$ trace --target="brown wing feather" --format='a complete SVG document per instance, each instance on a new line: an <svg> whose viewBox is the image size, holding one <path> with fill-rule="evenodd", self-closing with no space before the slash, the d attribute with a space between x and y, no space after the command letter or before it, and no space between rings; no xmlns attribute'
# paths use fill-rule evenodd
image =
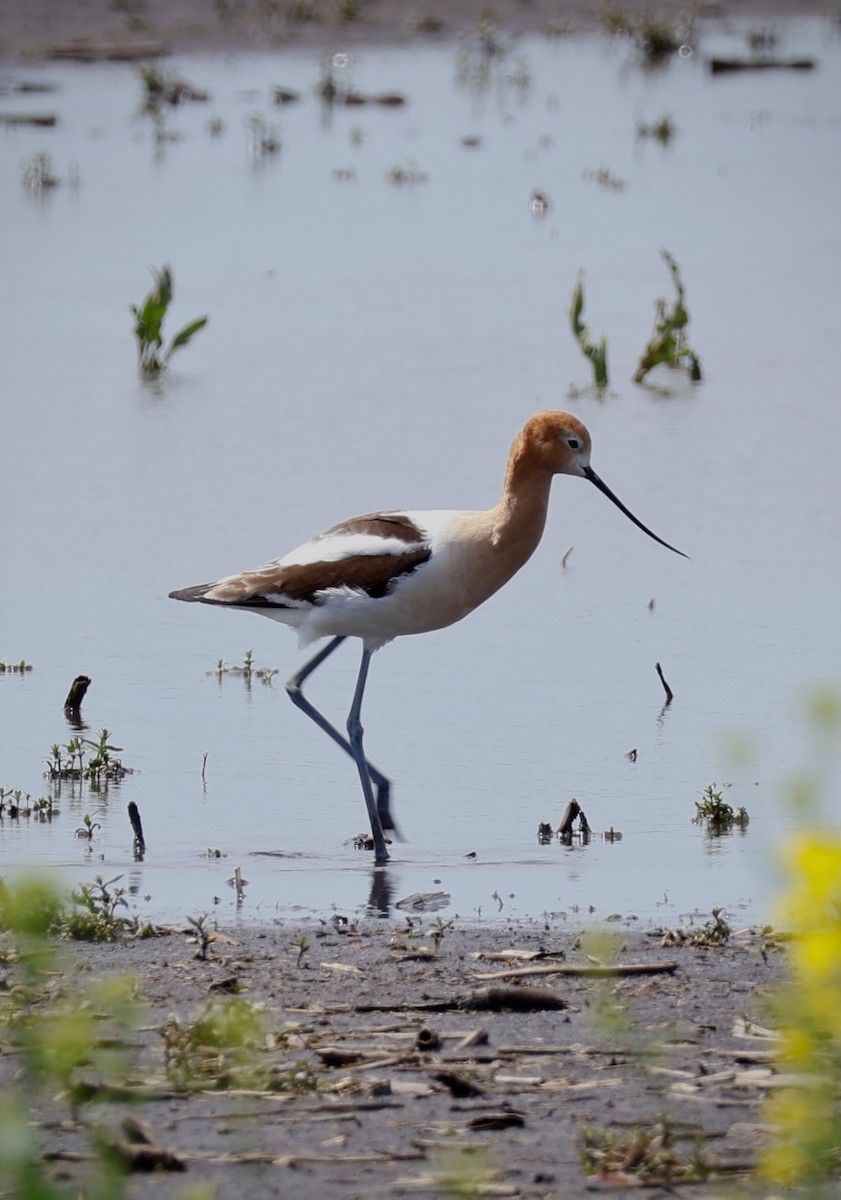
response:
<svg viewBox="0 0 841 1200"><path fill-rule="evenodd" d="M409 517L399 513L375 513L361 516L338 524L324 531L317 540L337 533L358 534L367 534L384 538L396 537L408 544L420 544L426 542L426 535Z"/></svg>
<svg viewBox="0 0 841 1200"><path fill-rule="evenodd" d="M284 607L284 597L292 604L303 603L319 604L321 592L327 589L345 587L357 589L374 598L385 596L393 582L416 569L430 558L431 550L425 546L404 554L360 555L340 560L283 567L269 567L248 572L220 583L184 589L170 594L171 598L252 608L265 607Z"/></svg>

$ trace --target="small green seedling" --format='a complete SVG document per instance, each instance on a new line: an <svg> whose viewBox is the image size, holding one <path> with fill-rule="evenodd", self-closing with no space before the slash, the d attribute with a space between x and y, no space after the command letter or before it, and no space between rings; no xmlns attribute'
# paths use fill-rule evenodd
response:
<svg viewBox="0 0 841 1200"><path fill-rule="evenodd" d="M37 801L35 806L32 805L30 793L25 793L20 789L8 789L0 786L0 821L6 816L13 820L17 820L21 817L30 817L34 808L43 803L43 801Z"/></svg>
<svg viewBox="0 0 841 1200"><path fill-rule="evenodd" d="M82 825L75 830L75 837L91 841L93 839L95 832L101 828L100 823L94 821L90 815L85 813L82 819Z"/></svg>
<svg viewBox="0 0 841 1200"><path fill-rule="evenodd" d="M305 955L307 954L310 948L310 944L306 936L302 934L298 939L296 944L298 948L298 953L296 965L299 969L302 966Z"/></svg>
<svg viewBox="0 0 841 1200"><path fill-rule="evenodd" d="M274 677L278 672L276 668L262 668L255 665L253 653L250 649L244 652L242 666L226 665L223 659L217 659L215 670L207 673L215 675L220 682L224 676L239 676L245 681L246 685L250 686L252 679L256 678L265 685L270 686Z"/></svg>
<svg viewBox="0 0 841 1200"><path fill-rule="evenodd" d="M135 319L134 334L137 344L140 375L147 379L156 379L166 367L174 351L187 344L197 332L207 324L209 317L205 315L191 322L178 332L164 351L164 341L162 327L173 296L173 283L171 269L166 265L159 270L151 268L155 284L141 306L130 306Z"/></svg>
<svg viewBox="0 0 841 1200"><path fill-rule="evenodd" d="M445 920L438 916L433 927L430 932L433 943L435 955L440 952L442 942L445 934L453 925L453 920Z"/></svg>
<svg viewBox="0 0 841 1200"><path fill-rule="evenodd" d="M695 353L688 345L686 331L690 319L685 304L685 295L678 264L667 251L662 250L661 254L671 273L677 294L671 308L667 308L667 301L660 297L655 303L656 314L653 333L643 354L633 378L635 383L641 383L650 370L661 364L674 369L687 368L692 382L699 382L702 377L700 361Z"/></svg>
<svg viewBox="0 0 841 1200"><path fill-rule="evenodd" d="M215 933L206 926L209 919L209 914L205 913L197 917L188 916L187 920L193 931L192 937L197 947L194 957L200 961L206 961L211 944L215 939Z"/></svg>
<svg viewBox="0 0 841 1200"><path fill-rule="evenodd" d="M607 352L607 342L604 336L597 345L591 342L589 330L582 320L582 314L584 305L583 276L581 272L573 290L570 308L570 318L572 330L584 355L590 360L593 368L595 385L602 390L608 386Z"/></svg>

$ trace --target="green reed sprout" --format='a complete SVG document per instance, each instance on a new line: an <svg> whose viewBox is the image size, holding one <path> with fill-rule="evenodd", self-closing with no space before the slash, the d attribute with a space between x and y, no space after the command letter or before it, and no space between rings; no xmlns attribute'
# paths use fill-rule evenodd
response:
<svg viewBox="0 0 841 1200"><path fill-rule="evenodd" d="M140 375L148 379L157 378L166 367L174 351L187 344L199 330L207 324L209 317L205 315L189 323L176 334L164 351L163 324L173 296L173 285L171 269L166 265L159 270L152 268L155 286L145 299L142 306L130 306L135 319L134 334L137 344Z"/></svg>

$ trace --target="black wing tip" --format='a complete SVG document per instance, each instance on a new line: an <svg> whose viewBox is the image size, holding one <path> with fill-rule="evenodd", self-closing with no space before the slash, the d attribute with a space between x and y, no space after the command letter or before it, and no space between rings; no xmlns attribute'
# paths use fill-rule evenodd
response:
<svg viewBox="0 0 841 1200"><path fill-rule="evenodd" d="M244 610L259 611L269 608L274 609L282 609L288 606L269 600L259 594L255 594L236 600L222 600L209 598L207 593L215 587L216 583L210 583L173 591L168 594L168 598L188 602L198 602L220 607L239 608Z"/></svg>
<svg viewBox="0 0 841 1200"><path fill-rule="evenodd" d="M188 602L199 602L205 599L206 593L215 585L210 583L203 585L199 585L173 591L168 594L168 598Z"/></svg>

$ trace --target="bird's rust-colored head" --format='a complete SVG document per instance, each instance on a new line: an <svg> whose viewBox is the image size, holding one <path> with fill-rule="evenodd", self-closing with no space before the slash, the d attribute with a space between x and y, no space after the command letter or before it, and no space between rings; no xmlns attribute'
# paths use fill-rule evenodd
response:
<svg viewBox="0 0 841 1200"><path fill-rule="evenodd" d="M520 455L534 469L547 471L553 474L569 474L587 479L601 491L636 525L655 541L683 557L689 557L652 532L627 508L590 466L591 440L589 432L582 422L569 413L548 410L539 413L526 422L518 437Z"/></svg>
<svg viewBox="0 0 841 1200"><path fill-rule="evenodd" d="M582 422L569 413L547 410L537 414L527 421L520 433L521 453L533 467L548 471L553 474L583 475L585 467L589 466L591 446L590 434Z"/></svg>

